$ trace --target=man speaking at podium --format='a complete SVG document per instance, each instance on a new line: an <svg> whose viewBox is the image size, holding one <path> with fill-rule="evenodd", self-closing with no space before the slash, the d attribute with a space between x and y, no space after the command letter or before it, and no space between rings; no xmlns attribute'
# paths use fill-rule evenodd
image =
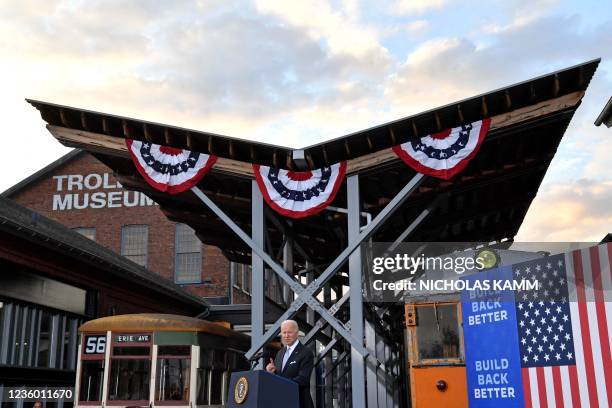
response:
<svg viewBox="0 0 612 408"><path fill-rule="evenodd" d="M281 325L281 340L284 346L277 354L274 361L270 358L269 362L266 367L267 371L281 376L290 379L299 385L299 392L300 408L313 408L313 402L310 393L310 380L314 358L313 353L298 341L299 328L297 322L293 320L286 320Z"/></svg>

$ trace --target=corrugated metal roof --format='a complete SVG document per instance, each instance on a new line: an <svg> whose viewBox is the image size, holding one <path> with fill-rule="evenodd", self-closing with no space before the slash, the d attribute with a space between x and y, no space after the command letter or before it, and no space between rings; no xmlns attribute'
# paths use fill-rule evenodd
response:
<svg viewBox="0 0 612 408"><path fill-rule="evenodd" d="M310 168L317 168L344 160L352 159L387 148L413 138L420 137L462 124L501 114L575 92L586 90L601 59L597 59L560 70L424 112L299 149L303 150ZM296 165L292 158L293 148L268 144L126 117L41 101L27 100L40 111L43 119L50 125L98 133L120 138L128 137L139 140L149 140L155 143L193 150L234 160L277 167L296 169Z"/></svg>
<svg viewBox="0 0 612 408"><path fill-rule="evenodd" d="M604 107L602 111L598 116L598 117L595 122L594 121L595 126L599 126L603 123L608 127L612 127L612 98L611 96L607 103Z"/></svg>
<svg viewBox="0 0 612 408"><path fill-rule="evenodd" d="M539 188L547 169L597 67L599 59L588 62L416 115L308 147L304 150L311 167L346 159L359 175L362 209L375 217L416 172L399 160L389 147L408 139L486 117L492 117L491 129L478 153L461 174L449 181L428 177L374 236L374 241L391 242L425 209L436 203L430 215L411 235L411 240L422 242L442 241L453 242L490 242L514 238ZM190 193L170 196L153 189L144 182L125 151L124 137L146 138L152 142L217 154L222 158L198 185L246 231L250 230L252 181L246 172L237 174L229 168L237 163L250 170L252 162L271 165L284 165L293 152L289 149L189 131L175 133L176 128L163 125L154 129L148 123L107 116L41 102L32 102L40 111L53 133L62 143L79 146L91 152L114 171L124 187L144 192L156 201L169 219L187 224L194 228L203 243L219 246L231 260L249 262L250 251L225 225ZM313 262L322 265L333 260L346 244L346 218L343 214L324 211L305 220L293 220L289 229ZM287 228L286 222L273 214L267 214L272 221L266 224L271 253L277 253L284 243L282 230ZM331 206L346 208L346 192L344 183ZM222 159L230 163L225 172L220 166Z"/></svg>
<svg viewBox="0 0 612 408"><path fill-rule="evenodd" d="M49 219L6 198L0 198L0 229L8 233L21 236L28 240L63 251L67 257L75 258L82 262L91 264L97 268L104 270L112 277L134 281L166 296L171 296L181 301L206 310L209 306L203 299L185 292L181 287L168 280L125 258L57 222Z"/></svg>

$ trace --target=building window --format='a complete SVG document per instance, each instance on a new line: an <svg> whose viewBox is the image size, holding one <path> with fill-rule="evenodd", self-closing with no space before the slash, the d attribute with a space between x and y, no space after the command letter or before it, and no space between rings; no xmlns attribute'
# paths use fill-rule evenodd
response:
<svg viewBox="0 0 612 408"><path fill-rule="evenodd" d="M36 306L22 304L0 299L0 366L27 367L36 367L66 370L74 370L76 365L78 327L82 323L81 319L59 312L51 312Z"/></svg>
<svg viewBox="0 0 612 408"><path fill-rule="evenodd" d="M239 289L248 294L252 293L251 292L251 266L249 265L238 263L232 263L231 269L233 274L233 284L235 288Z"/></svg>
<svg viewBox="0 0 612 408"><path fill-rule="evenodd" d="M200 241L197 237L194 230L185 224L176 224L175 243L175 282L180 284L191 283L201 283L202 269L202 245Z"/></svg>
<svg viewBox="0 0 612 408"><path fill-rule="evenodd" d="M279 278L272 269L265 269L264 273L266 285L266 296L272 300L279 304L284 302L283 297L283 289L282 284Z"/></svg>
<svg viewBox="0 0 612 408"><path fill-rule="evenodd" d="M94 241L95 241L96 229L95 227L76 227L78 228L73 228L73 231L77 232L82 235Z"/></svg>
<svg viewBox="0 0 612 408"><path fill-rule="evenodd" d="M148 225L128 225L122 227L121 236L121 255L124 256L138 264L146 267L147 263L148 237Z"/></svg>

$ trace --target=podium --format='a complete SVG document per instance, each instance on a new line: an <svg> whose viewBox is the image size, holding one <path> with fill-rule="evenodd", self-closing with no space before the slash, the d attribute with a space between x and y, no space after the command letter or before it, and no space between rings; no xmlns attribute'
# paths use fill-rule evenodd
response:
<svg viewBox="0 0 612 408"><path fill-rule="evenodd" d="M291 407L299 408L299 388L297 383L286 378L269 373L264 370L259 370L255 371L250 371L234 372L231 376L227 402L227 408L275 408L280 407L293 408Z"/></svg>

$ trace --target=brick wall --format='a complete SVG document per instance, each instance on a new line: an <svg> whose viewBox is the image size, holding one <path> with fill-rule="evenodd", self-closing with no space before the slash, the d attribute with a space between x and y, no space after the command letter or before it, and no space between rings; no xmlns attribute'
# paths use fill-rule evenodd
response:
<svg viewBox="0 0 612 408"><path fill-rule="evenodd" d="M149 226L148 239L148 258L147 267L152 271L174 281L175 233L175 223L168 221L156 205L146 205L147 199L139 193L122 189L109 168L87 153L82 153L9 197L16 202L63 224L70 228L85 227L96 227L96 242L120 254L121 236L121 226L133 224L145 224ZM229 296L229 262L217 247L202 245L202 284L183 285L185 289L194 294L208 297ZM145 205L133 206L137 202Z"/></svg>

